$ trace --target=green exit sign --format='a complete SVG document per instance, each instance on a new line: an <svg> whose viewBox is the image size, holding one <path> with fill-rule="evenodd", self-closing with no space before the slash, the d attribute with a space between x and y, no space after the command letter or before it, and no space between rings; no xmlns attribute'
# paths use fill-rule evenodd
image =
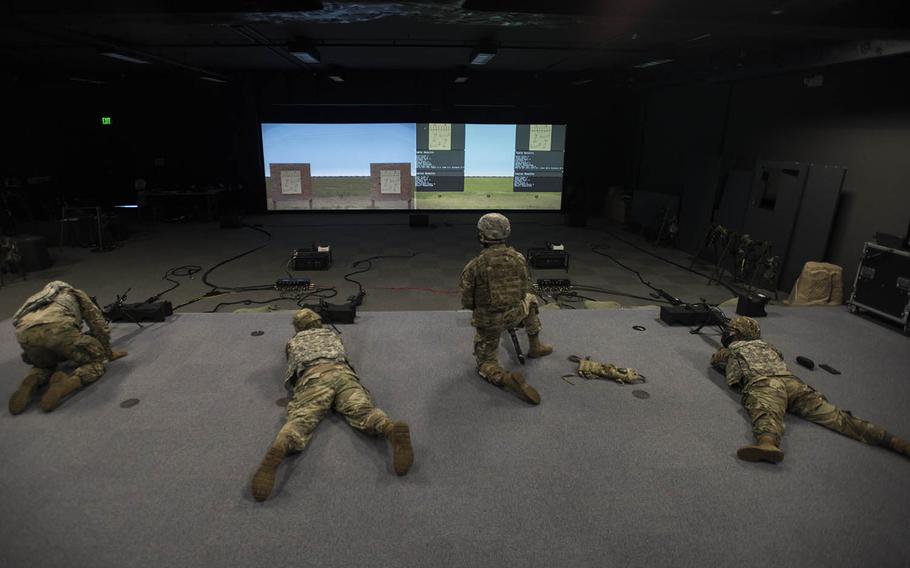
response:
<svg viewBox="0 0 910 568"><path fill-rule="evenodd" d="M111 125L111 117L107 116L103 116L102 118L101 116L101 121L102 125Z"/></svg>

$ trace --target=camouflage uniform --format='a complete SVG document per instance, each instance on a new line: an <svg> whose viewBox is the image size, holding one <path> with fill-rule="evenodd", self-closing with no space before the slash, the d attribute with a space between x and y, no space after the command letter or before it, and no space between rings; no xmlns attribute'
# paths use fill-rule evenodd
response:
<svg viewBox="0 0 910 568"><path fill-rule="evenodd" d="M462 307L473 311L471 324L475 327L474 354L478 371L484 379L494 384L501 384L502 380L497 354L501 335L505 330L523 326L529 336L537 336L541 330L538 301L530 292L530 277L525 256L502 242L488 246L465 266L460 281Z"/></svg>
<svg viewBox="0 0 910 568"><path fill-rule="evenodd" d="M105 373L105 361L111 354L109 329L101 311L85 293L62 282L56 281L50 283L40 292L27 300L14 317L17 340L23 350L22 360L33 366L23 383L34 381L39 386L45 384L59 363L70 360L79 366L71 373L84 385L94 382ZM83 321L89 326L91 336L82 332Z"/></svg>
<svg viewBox="0 0 910 568"><path fill-rule="evenodd" d="M336 332L322 327L320 315L305 307L294 315L295 335L286 346L287 366L284 386L293 393L287 408L287 421L271 445L252 479L252 493L255 500L261 502L269 497L274 486L277 468L289 453L302 451L310 440L313 432L330 408L342 414L352 427L372 435L384 435L391 445L393 454L392 465L396 474L405 476L414 461L408 423L402 421L392 422L384 412L374 406L369 393L362 385L349 363L340 337Z"/></svg>
<svg viewBox="0 0 910 568"><path fill-rule="evenodd" d="M734 341L726 348L721 349L712 356L712 365L725 372L728 385L732 388L742 388L742 404L750 415L755 437L770 436L779 444L784 431L783 416L789 412L854 439L876 446L888 446L891 437L883 428L854 416L849 412L832 405L824 396L792 374L784 362L780 351L760 338L741 341Z"/></svg>
<svg viewBox="0 0 910 568"><path fill-rule="evenodd" d="M364 388L348 362L343 344L337 333L331 329L320 328L300 331L287 343L286 352L288 362L284 385L293 395L287 407L287 422L278 435L287 438L289 451L301 451L309 441L315 428L331 408L343 415L352 427L372 435L383 435L393 424L383 411L375 407L368 390Z"/></svg>

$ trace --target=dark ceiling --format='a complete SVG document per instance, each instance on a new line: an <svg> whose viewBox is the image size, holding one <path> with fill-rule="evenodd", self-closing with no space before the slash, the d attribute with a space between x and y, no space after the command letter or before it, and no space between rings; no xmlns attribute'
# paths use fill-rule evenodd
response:
<svg viewBox="0 0 910 568"><path fill-rule="evenodd" d="M253 71L453 70L467 66L473 48L482 41L495 45L499 51L483 72L557 73L578 76L617 73L653 73L653 69L636 69L636 65L666 58L674 61L654 69L722 69L757 64L806 53L824 60L826 52L854 44L865 46L867 56L906 52L910 33L907 26L910 0L763 0L736 2L729 0L540 0L284 1L222 1L213 12L211 2L125 2L88 0L80 3L40 2L7 2L0 14L0 64L6 71L102 79L124 75L153 77L164 73L203 74L226 79ZM320 64L305 64L288 53L287 44L297 39L311 42L320 52ZM101 56L102 51L114 51L150 62L144 65Z"/></svg>

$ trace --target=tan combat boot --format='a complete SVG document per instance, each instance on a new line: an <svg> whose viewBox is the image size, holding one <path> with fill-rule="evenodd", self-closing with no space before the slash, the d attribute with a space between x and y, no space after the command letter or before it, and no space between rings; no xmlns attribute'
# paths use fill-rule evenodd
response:
<svg viewBox="0 0 910 568"><path fill-rule="evenodd" d="M530 358L537 358L547 356L553 352L552 346L540 343L539 335L528 335L529 343L529 349L527 355Z"/></svg>
<svg viewBox="0 0 910 568"><path fill-rule="evenodd" d="M392 423L391 427L385 432L385 436L392 446L393 454L393 467L396 474L400 476L407 474L413 462L414 457L410 437L409 425L405 422L400 421Z"/></svg>
<svg viewBox="0 0 910 568"><path fill-rule="evenodd" d="M887 448L906 457L910 457L910 443L906 440L893 436L892 436L888 445Z"/></svg>
<svg viewBox="0 0 910 568"><path fill-rule="evenodd" d="M507 372L503 378L502 385L505 389L512 392L521 399L531 404L536 405L540 404L541 399L538 391L526 383L523 375L519 372Z"/></svg>
<svg viewBox="0 0 910 568"><path fill-rule="evenodd" d="M46 412L50 412L57 408L67 396L83 387L81 380L76 376L70 375L61 371L57 371L50 377L49 386L42 398L40 404L41 408Z"/></svg>
<svg viewBox="0 0 910 568"><path fill-rule="evenodd" d="M776 439L772 436L763 435L757 437L757 445L751 445L742 447L737 450L737 457L742 460L751 462L764 461L772 463L778 463L782 461L784 457L784 453L777 445Z"/></svg>
<svg viewBox="0 0 910 568"><path fill-rule="evenodd" d="M16 415L24 411L31 402L37 390L38 384L38 378L32 375L25 378L18 389L14 393L9 400L9 410L11 414Z"/></svg>
<svg viewBox="0 0 910 568"><path fill-rule="evenodd" d="M270 495L272 491L278 466L288 454L288 447L286 438L280 433L269 448L252 480L252 494L257 502L265 501Z"/></svg>

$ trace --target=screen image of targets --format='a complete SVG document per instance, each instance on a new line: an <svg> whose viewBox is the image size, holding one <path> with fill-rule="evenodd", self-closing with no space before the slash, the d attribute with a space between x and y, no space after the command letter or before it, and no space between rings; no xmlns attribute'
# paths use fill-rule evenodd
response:
<svg viewBox="0 0 910 568"><path fill-rule="evenodd" d="M317 124L287 123L262 123L261 128L267 210L557 210L561 209L566 126L553 124L349 123Z"/></svg>

